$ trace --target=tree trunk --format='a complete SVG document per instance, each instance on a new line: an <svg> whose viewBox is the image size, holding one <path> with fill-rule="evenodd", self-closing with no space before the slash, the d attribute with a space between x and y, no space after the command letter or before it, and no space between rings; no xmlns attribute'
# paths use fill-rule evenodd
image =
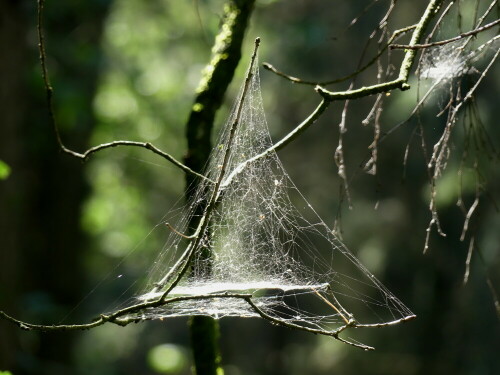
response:
<svg viewBox="0 0 500 375"><path fill-rule="evenodd" d="M221 30L217 36L213 47L211 60L203 74L186 128L188 147L185 163L193 170L201 172L211 152L211 136L215 114L220 107L225 93L233 77L236 68L241 57L241 47L250 16L253 9L254 0L230 0L224 6L224 15ZM195 371L196 375L210 375L221 374L219 347L218 341L219 331L217 321L209 317L201 316L193 316L190 321L190 328ZM194 181L192 175L188 174L186 178L187 187L191 186ZM211 253L207 252L204 257L211 258Z"/></svg>
<svg viewBox="0 0 500 375"><path fill-rule="evenodd" d="M0 62L1 92L0 158L12 167L12 174L4 181L0 181L0 236L2 243L0 254L0 304L2 309L24 320L55 325L80 301L83 282L82 257L86 244L85 235L80 229L80 207L89 192L84 176L84 164L60 152L49 117L38 59L37 44L33 39L36 34L36 1L1 1L0 6L0 40L4 54ZM99 60L98 48L103 22L110 2L92 1L76 6L72 4L60 4L47 8L45 29L49 67L58 66L52 77L55 93L55 116L60 122L63 137L71 147L80 150L86 146L94 123L92 112L92 100L97 80ZM56 333L22 332L8 322L0 322L0 370L10 369L14 374L66 374L76 372L71 368L73 355L73 334L66 332ZM89 55L72 53L83 48L93 52Z"/></svg>

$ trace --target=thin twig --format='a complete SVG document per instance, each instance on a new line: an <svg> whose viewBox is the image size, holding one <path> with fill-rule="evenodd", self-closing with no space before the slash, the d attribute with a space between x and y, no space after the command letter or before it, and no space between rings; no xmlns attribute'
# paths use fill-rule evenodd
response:
<svg viewBox="0 0 500 375"><path fill-rule="evenodd" d="M388 322L384 323L366 324L355 323L355 327L360 328L379 328L396 325L402 323L412 320L416 318L416 315L410 315L403 318Z"/></svg>
<svg viewBox="0 0 500 375"><path fill-rule="evenodd" d="M380 0L373 0L361 10L361 12L351 20L349 24L339 35L343 35L344 34L348 31L359 21L361 17L365 15L372 6ZM333 39L338 39L338 37L334 37Z"/></svg>
<svg viewBox="0 0 500 375"><path fill-rule="evenodd" d="M149 150L158 155L169 161L176 166L186 172L194 175L204 180L213 183L215 182L201 174L196 172L179 161L169 154L161 150L155 146L148 142L144 142L128 141L120 140L98 145L89 149L82 154L71 151L72 155L81 159L86 160L93 154L104 149L116 147L121 146L127 146L138 147L143 148Z"/></svg>
<svg viewBox="0 0 500 375"><path fill-rule="evenodd" d="M343 82L353 78L363 72L376 62L380 57L387 49L391 44L399 35L407 32L415 28L416 25L412 25L395 31L389 40L384 46L373 58L360 68L354 72L342 77L336 79L325 81L310 81L301 79L287 74L278 70L272 65L268 63L263 63L263 67L268 70L279 76L298 84L310 85L315 86L319 85L322 86L326 86L334 84Z"/></svg>
<svg viewBox="0 0 500 375"><path fill-rule="evenodd" d="M323 296L315 289L313 287L313 290L318 297L324 302L335 310L340 316L344 321L346 324L350 324L350 322L342 313L338 308L327 299Z"/></svg>
<svg viewBox="0 0 500 375"><path fill-rule="evenodd" d="M195 11L198 23L203 35L204 40L207 46L210 46L210 39L208 35L207 30L203 22L200 11L200 5L198 0L194 0L194 3Z"/></svg>
<svg viewBox="0 0 500 375"><path fill-rule="evenodd" d="M167 222L165 224L171 231L180 236L186 239L192 239L198 234L189 235L189 236L182 233L175 229L171 224Z"/></svg>
<svg viewBox="0 0 500 375"><path fill-rule="evenodd" d="M248 303L254 310L258 314L264 319L268 320L273 323L279 325L289 328L300 330L315 334L319 334L332 337L347 344L366 350L374 350L374 348L363 344L355 343L351 342L339 337L339 333L350 327L350 325L346 324L335 330L331 331L320 329L307 327L303 326L281 319L272 316L268 314L261 309L253 302L251 298L244 298ZM351 326L355 326L355 323L352 319Z"/></svg>
<svg viewBox="0 0 500 375"><path fill-rule="evenodd" d="M473 203L469 209L466 216L463 227L462 233L459 240L463 241L468 230L470 220L473 214L479 203L479 195L476 195L476 197Z"/></svg>
<svg viewBox="0 0 500 375"><path fill-rule="evenodd" d="M349 103L349 100L345 100L344 104L339 125L338 124L339 132L338 144L334 154L334 160L338 170L337 174L341 179L343 183L343 193L345 195L349 209L353 209L349 185L349 181L347 177L346 168L343 149L343 135L347 130L345 126L346 122L347 111ZM352 88L354 84L354 78L353 81L350 85L350 88Z"/></svg>
<svg viewBox="0 0 500 375"><path fill-rule="evenodd" d="M454 113L456 114L461 106L466 102L471 99L475 91L478 87L481 82L485 77L487 73L493 65L500 53L500 49L498 49L493 57L481 74L477 81L476 82L473 86L467 93L464 98L456 108L455 106Z"/></svg>
<svg viewBox="0 0 500 375"><path fill-rule="evenodd" d="M239 174L247 166L255 161L268 156L284 147L295 139L318 119L323 112L327 109L332 102L337 100L354 99L390 91L395 89L406 90L410 88L407 82L415 58L416 52L412 50L407 50L400 68L399 77L395 80L358 89L339 92L331 92L319 86L314 89L323 97L322 101L308 117L300 124L279 141L260 154L253 157L243 162L239 165L231 172L222 186L224 188L232 182L235 176ZM410 26L414 30L412 35L410 44L416 44L421 38L427 25L438 9L443 0L431 0L428 5L420 20L415 26Z"/></svg>
<svg viewBox="0 0 500 375"><path fill-rule="evenodd" d="M470 240L469 245L467 256L465 264L465 269L463 283L464 285L467 284L469 278L470 272L470 266L473 252L474 248L474 238L473 236Z"/></svg>
<svg viewBox="0 0 500 375"><path fill-rule="evenodd" d="M406 90L410 88L408 81L409 75L415 59L416 51L411 49L407 49L400 68L399 77L392 81L377 84L357 89L338 92L332 92L318 86L314 89L324 98L331 101L338 100L354 99L391 91L395 89ZM426 27L439 8L443 0L431 0L427 6L421 18L415 27L410 41L410 45L416 45L422 37Z"/></svg>
<svg viewBox="0 0 500 375"><path fill-rule="evenodd" d="M255 39L255 45L247 75L245 81L242 93L237 106L235 118L231 126L227 145L219 175L215 184L213 191L201 217L200 221L196 230L196 235L193 239L177 262L163 278L156 285L153 292L156 292L163 288L167 283L172 282L162 295L161 299L166 298L168 294L178 283L187 271L195 254L201 243L210 221L211 216L216 206L217 200L221 190L221 185L225 175L231 152L233 142L237 127L239 124L243 106L251 79L253 75L253 70L260 42L260 38Z"/></svg>
<svg viewBox="0 0 500 375"><path fill-rule="evenodd" d="M486 282L490 291L494 304L497 315L497 316L500 320L500 301L498 293L496 289L491 280L491 277L485 260L483 254L482 250L476 245L475 247L481 263L485 271L486 275Z"/></svg>
<svg viewBox="0 0 500 375"><path fill-rule="evenodd" d="M414 50L419 49L430 48L443 45L454 42L469 36L475 35L479 33L489 29L499 24L500 24L500 19L498 19L488 24L470 31L461 34L455 37L448 39L431 43L410 45L395 44L391 44L390 47L392 49L412 49Z"/></svg>
<svg viewBox="0 0 500 375"><path fill-rule="evenodd" d="M418 113L420 109L425 103L426 101L434 91L434 89L440 85L443 81L445 77L441 77L437 80L436 80L423 96L418 102L415 106L410 114L406 119L394 125L387 131L381 134L379 141L381 144L389 136L412 119L414 115Z"/></svg>
<svg viewBox="0 0 500 375"><path fill-rule="evenodd" d="M74 152L66 148L62 142L58 127L55 118L53 108L53 88L51 87L46 62L45 41L43 31L43 14L44 0L38 0L38 9L37 32L38 38L39 56L42 73L42 78L44 83L46 94L47 106L48 104L49 117L51 122L59 145L63 151L72 155L74 154Z"/></svg>
<svg viewBox="0 0 500 375"><path fill-rule="evenodd" d="M225 298L233 298L246 299L252 296L249 294L216 293L218 294L212 294L189 296L181 296L163 300L159 300L149 301L124 308L108 315L102 314L92 322L84 324L64 325L44 325L28 323L17 319L7 314L3 311L0 311L0 317L15 324L23 330L54 331L87 330L104 324L109 322L117 325L124 326L144 319L141 317L136 317L120 318L127 315L134 314L149 308L157 308L168 304L190 300L199 300Z"/></svg>
<svg viewBox="0 0 500 375"><path fill-rule="evenodd" d="M46 94L46 98L50 121L54 131L58 145L63 152L85 161L93 154L97 152L108 148L120 146L131 146L140 147L149 150L162 157L187 173L189 173L208 181L206 177L194 171L177 160L169 154L146 142L124 141L117 141L98 145L91 148L82 153L77 152L70 149L64 145L55 116L54 109L53 95L54 91L51 85L46 60L46 53L45 40L43 30L43 16L44 0L38 0L38 12L37 29L40 65L42 72L42 77Z"/></svg>
<svg viewBox="0 0 500 375"><path fill-rule="evenodd" d="M312 125L329 106L331 102L323 99L313 112L301 123L299 125L280 140L261 153L243 162L236 167L234 169L225 180L222 186L224 188L230 184L234 178L236 176L240 173L250 164L260 159L273 155L273 153L283 148L295 139L299 135L305 131L308 127Z"/></svg>

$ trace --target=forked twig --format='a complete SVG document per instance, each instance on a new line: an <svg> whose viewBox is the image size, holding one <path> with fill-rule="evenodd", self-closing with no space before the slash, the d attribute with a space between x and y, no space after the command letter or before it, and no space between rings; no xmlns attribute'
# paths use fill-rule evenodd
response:
<svg viewBox="0 0 500 375"><path fill-rule="evenodd" d="M324 302L335 310L344 321L347 325L350 324L350 320L347 319L338 308L327 299L320 294L317 290L313 288L313 290L318 297Z"/></svg>
<svg viewBox="0 0 500 375"><path fill-rule="evenodd" d="M243 297L258 315L259 314L262 318L267 320L274 324L280 325L289 328L304 331L315 334L319 334L332 337L335 339L352 346L367 350L374 350L374 348L367 345L346 340L338 335L349 328L378 328L395 325L401 323L414 319L417 316L413 315L385 323L371 324L360 324L351 318L345 324L338 328L330 331L323 329L306 327L295 323L271 316L256 305L253 301L251 297Z"/></svg>
<svg viewBox="0 0 500 375"><path fill-rule="evenodd" d="M448 39L440 41L430 43L410 45L396 44L391 44L388 48L395 49L422 49L435 47L440 46L454 42L469 36L472 36L489 29L499 24L500 24L500 19L498 19L488 24L470 31L462 33L455 37Z"/></svg>
<svg viewBox="0 0 500 375"><path fill-rule="evenodd" d="M414 29L417 25L413 25L394 31L394 32L386 44L379 50L377 54L364 65L355 71L347 75L332 80L324 81L310 81L301 79L287 74L279 70L269 63L263 63L263 67L268 70L275 74L288 80L294 83L307 85L318 86L326 86L334 84L343 82L355 77L366 70L376 62L389 47L396 38L402 34Z"/></svg>
<svg viewBox="0 0 500 375"><path fill-rule="evenodd" d="M161 150L155 146L148 142L126 141L120 140L102 144L93 147L89 149L82 154L73 151L69 152L74 156L86 160L93 154L97 152L105 149L110 148L121 146L127 146L138 147L143 148L149 150L158 155L162 157L176 166L185 172L192 174L208 182L215 183L205 176L201 174L196 172L184 164L179 161L169 154Z"/></svg>
<svg viewBox="0 0 500 375"><path fill-rule="evenodd" d="M315 334L319 334L332 337L340 341L353 346L366 350L374 350L374 348L370 346L362 344L351 342L339 337L339 334L346 329L350 327L355 327L355 323L356 322L352 321L352 325L346 324L337 329L332 331L328 331L323 329L312 328L303 326L281 319L272 316L268 314L261 309L254 303L250 297L246 297L248 298L244 298L253 309L258 314L263 318L275 324L283 326L289 328L296 329L304 331Z"/></svg>

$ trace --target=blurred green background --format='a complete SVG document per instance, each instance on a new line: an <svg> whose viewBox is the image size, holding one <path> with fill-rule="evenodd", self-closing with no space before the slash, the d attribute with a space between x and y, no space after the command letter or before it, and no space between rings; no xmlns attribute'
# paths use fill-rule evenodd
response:
<svg viewBox="0 0 500 375"><path fill-rule="evenodd" d="M326 223L332 226L340 214L343 241L379 279L419 317L415 321L389 328L360 333L357 337L378 350L366 353L328 338L287 330L256 319L221 319L221 347L225 374L500 374L500 324L486 277L499 290L500 218L496 204L500 190L498 154L490 159L479 152L476 160L483 176L481 201L470 226L481 255L473 253L469 282L462 285L470 236L459 241L465 215L456 204L460 192L458 170L464 150L466 126L458 126L453 136L450 162L438 185L438 209L446 238L431 233L429 253L422 254L430 213L428 176L419 138L413 135L419 121L413 119L379 145L378 175L367 175L361 167L373 138L373 125L361 125L375 99L369 98L350 103L343 143L354 209L342 197L334 159L342 104L335 102L314 126L278 154L292 179ZM119 306L137 290L165 240L167 228L158 225L164 217L176 216L183 200L184 174L172 165L142 149L119 148L102 151L86 163L59 152L48 118L36 44L36 2L4 0L0 3L0 38L3 52L0 62L0 309L27 321L48 324L81 322ZM184 128L203 67L209 62L211 45L219 27L224 1L215 0L182 1L164 0L73 0L46 3L47 60L54 90L55 114L64 140L70 148L80 151L97 144L122 139L150 142L181 160L186 148ZM259 58L294 76L317 81L333 79L355 70L369 35L386 12L389 1L259 0L255 6L238 71L219 113L215 133L224 122L243 77L255 37L263 39ZM17 374L190 374L191 361L185 318L121 327L106 325L90 331L50 333L24 332L0 320L0 369ZM320 101L312 86L300 86L261 69L262 93L271 134L276 141L303 120ZM476 92L475 108L494 145L499 149L500 130L496 119L500 81L498 63ZM413 90L387 96L381 122L384 132L409 116L417 100L417 81L412 78ZM419 116L430 146L442 133L444 119L435 116L447 102L446 87L434 94ZM461 17L452 11L439 35L444 38L470 29L475 1L461 1ZM389 20L390 31L416 22L426 2L399 1ZM473 156L466 164L462 198L468 207L474 200ZM376 83L376 66L357 78L356 87ZM348 89L348 82L329 87L336 90ZM410 144L406 167L403 163L406 145ZM466 76L461 84L465 90L472 82ZM393 62L398 65L401 53L395 50ZM372 57L377 48L373 44L366 54ZM481 12L490 3L479 0Z"/></svg>

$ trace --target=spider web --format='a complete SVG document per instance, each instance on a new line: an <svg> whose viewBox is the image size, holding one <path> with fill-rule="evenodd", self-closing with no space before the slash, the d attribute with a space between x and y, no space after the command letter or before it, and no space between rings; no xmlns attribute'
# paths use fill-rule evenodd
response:
<svg viewBox="0 0 500 375"><path fill-rule="evenodd" d="M413 316L412 312L372 275L336 237L294 185L274 151L269 151L272 144L263 109L258 71L255 63L247 93L243 89L211 155L204 175L212 181L201 181L184 214L174 226L160 255L149 273L147 286L138 298L142 301L152 301L165 295L177 301L141 310L136 316L141 319L153 319L180 316L203 315L219 318L228 316L239 317L266 317L276 322L319 331L315 333L333 332L347 327L378 326L400 322ZM215 190L214 183L220 175L226 151L229 157L215 207L205 232L196 234L201 238L191 261L190 270L173 286L170 281L180 258L193 241L180 233L192 233L189 223L201 219L203 208ZM241 298L209 298L224 294L243 293L251 296L252 304ZM242 100L241 116L231 142L230 126L237 120L237 104Z"/></svg>
<svg viewBox="0 0 500 375"><path fill-rule="evenodd" d="M468 72L468 68L466 64L467 57L463 49L466 41L460 41L457 43L451 43L435 49L428 52L424 53L420 71L420 78L425 79L429 79L433 81L446 81L460 76Z"/></svg>

